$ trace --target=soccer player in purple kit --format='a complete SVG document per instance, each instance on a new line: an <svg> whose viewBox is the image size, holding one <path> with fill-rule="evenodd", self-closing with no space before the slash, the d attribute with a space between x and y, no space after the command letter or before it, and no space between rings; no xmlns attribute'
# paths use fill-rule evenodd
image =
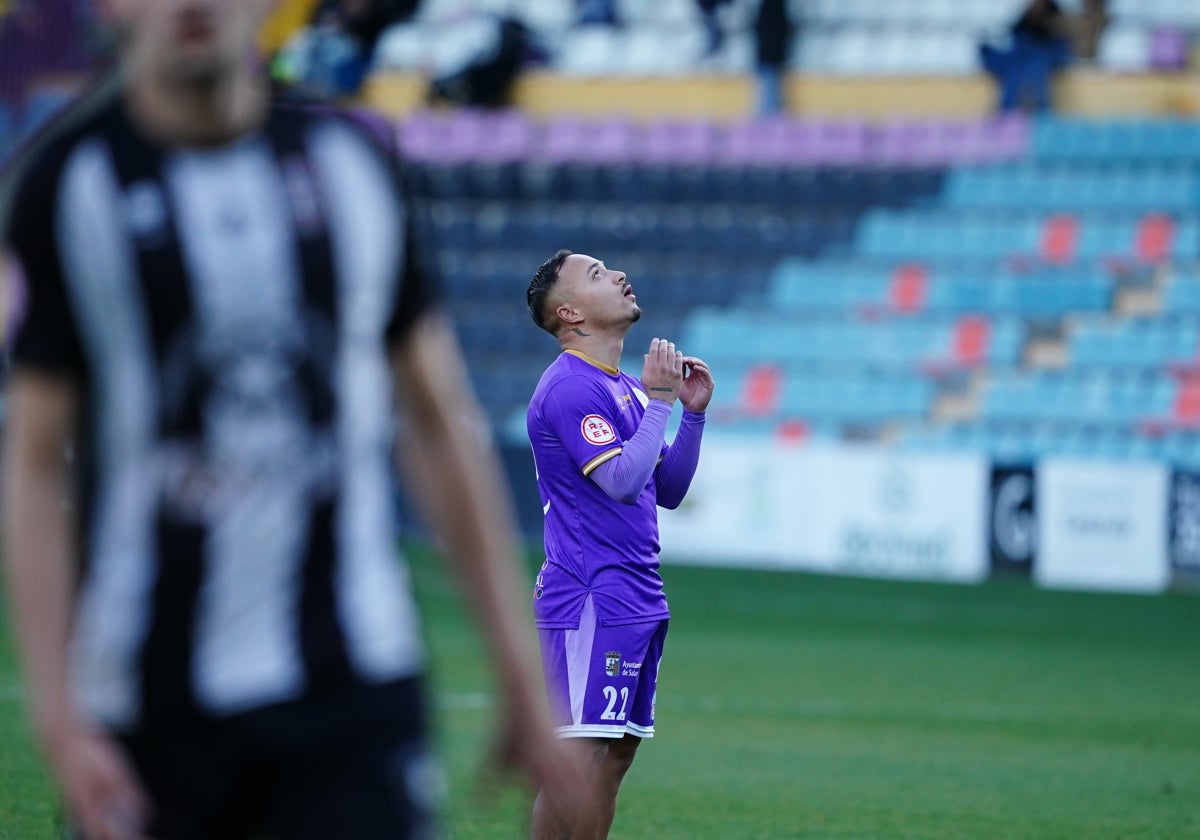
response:
<svg viewBox="0 0 1200 840"><path fill-rule="evenodd" d="M545 519L545 560L532 593L548 693L559 736L571 740L587 784L573 813L553 809L541 796L534 805L533 840L606 839L613 820L618 790L642 740L653 736L656 684L670 614L659 569L657 507L676 508L682 501L697 466L706 409L715 386L708 366L700 359L682 354L672 342L654 337L645 356L641 379L618 370L625 337L642 313L626 275L589 256L561 250L538 269L526 292L533 322L557 338L563 351L540 378L526 416ZM666 426L676 399L684 406L681 425L671 445L665 442Z"/></svg>

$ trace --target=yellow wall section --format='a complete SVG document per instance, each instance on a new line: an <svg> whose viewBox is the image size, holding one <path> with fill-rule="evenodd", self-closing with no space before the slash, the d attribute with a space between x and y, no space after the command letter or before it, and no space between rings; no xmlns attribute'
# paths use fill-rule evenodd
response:
<svg viewBox="0 0 1200 840"><path fill-rule="evenodd" d="M281 49L296 31L307 24L319 0L279 0L260 32L258 45L261 52L270 55Z"/></svg>
<svg viewBox="0 0 1200 840"><path fill-rule="evenodd" d="M538 117L561 112L597 115L625 112L639 118L678 116L709 116L721 119L736 119L752 114L756 96L753 77L625 78L584 79L537 71L521 77L513 94L517 105ZM856 78L791 75L785 82L790 113L806 116L857 116L882 120L896 115L954 117L982 116L992 110L995 95L992 83L986 76ZM1125 75L1078 69L1060 77L1055 90L1056 108L1062 113L1093 116L1171 114L1200 115L1200 73ZM371 78L363 95L367 104L390 114L400 114L422 105L428 81L418 74L380 73Z"/></svg>

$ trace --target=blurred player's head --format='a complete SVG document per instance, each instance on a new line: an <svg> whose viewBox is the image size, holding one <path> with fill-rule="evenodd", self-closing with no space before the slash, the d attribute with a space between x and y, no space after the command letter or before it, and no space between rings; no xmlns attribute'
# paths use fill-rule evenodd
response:
<svg viewBox="0 0 1200 840"><path fill-rule="evenodd" d="M625 273L606 267L599 259L561 249L539 267L527 289L527 303L534 323L557 337L564 329L587 323L595 327L628 326L640 318L641 312Z"/></svg>
<svg viewBox="0 0 1200 840"><path fill-rule="evenodd" d="M196 85L211 84L236 74L253 59L256 39L259 29L276 0L100 0L119 35L122 57L127 75L151 74L172 84Z"/></svg>

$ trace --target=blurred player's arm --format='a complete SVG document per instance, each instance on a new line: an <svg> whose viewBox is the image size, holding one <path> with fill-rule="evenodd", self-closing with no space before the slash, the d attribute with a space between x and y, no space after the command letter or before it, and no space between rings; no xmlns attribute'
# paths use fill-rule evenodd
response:
<svg viewBox="0 0 1200 840"><path fill-rule="evenodd" d="M570 798L576 771L552 734L540 669L540 659L532 633L533 623L523 568L519 561L514 515L497 456L486 430L485 419L471 388L459 346L448 321L434 309L420 316L393 346L392 361L401 421L400 447L401 465L412 500L418 503L455 569L486 643L505 707L498 712L499 725L510 728L501 734L500 759L529 773L535 783L559 788L561 797Z"/></svg>
<svg viewBox="0 0 1200 840"><path fill-rule="evenodd" d="M30 713L42 745L65 723L73 719L66 678L66 655L73 587L74 523L70 507L66 504L71 486L64 452L73 439L78 397L77 387L68 379L17 368L11 373L6 390L4 436L4 550L9 600L25 664Z"/></svg>
<svg viewBox="0 0 1200 840"><path fill-rule="evenodd" d="M41 152L56 133L112 99L114 85L105 82L77 103L53 131L29 148L0 185L0 231L5 253L0 261L7 322L15 326L7 340L13 365L7 379L3 441L3 538L8 597L24 669L28 709L37 737L71 814L87 837L103 840L139 839L149 804L118 746L75 707L69 678L68 651L76 584L77 525L71 500L76 486L64 453L75 438L81 402L80 376L85 367L66 288L56 236L59 159Z"/></svg>
<svg viewBox="0 0 1200 840"><path fill-rule="evenodd" d="M16 366L7 385L3 451L4 547L8 598L25 670L29 709L38 738L72 812L89 837L118 840L141 837L140 827L147 813L147 801L127 763L115 745L76 712L69 687L67 655L74 589L75 519L70 500L72 482L64 453L74 437L79 400L78 388L70 378Z"/></svg>

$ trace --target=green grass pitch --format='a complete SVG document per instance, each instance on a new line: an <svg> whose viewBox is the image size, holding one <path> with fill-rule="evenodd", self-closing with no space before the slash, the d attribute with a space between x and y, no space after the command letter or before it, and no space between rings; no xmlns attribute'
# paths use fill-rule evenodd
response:
<svg viewBox="0 0 1200 840"><path fill-rule="evenodd" d="M783 838L1087 838L1200 838L1200 597L1141 597L1037 591L1026 582L1000 581L965 587L667 566L665 575L674 613L658 697L658 736L644 746L622 792L612 837L633 840L776 840ZM435 560L418 552L412 563L433 646L440 740L450 779L449 837L460 840L516 838L526 835L528 796L514 786L486 787L478 774L491 722L490 686L474 629ZM0 636L0 840L44 840L55 837L55 812L49 786L29 742L10 633Z"/></svg>

